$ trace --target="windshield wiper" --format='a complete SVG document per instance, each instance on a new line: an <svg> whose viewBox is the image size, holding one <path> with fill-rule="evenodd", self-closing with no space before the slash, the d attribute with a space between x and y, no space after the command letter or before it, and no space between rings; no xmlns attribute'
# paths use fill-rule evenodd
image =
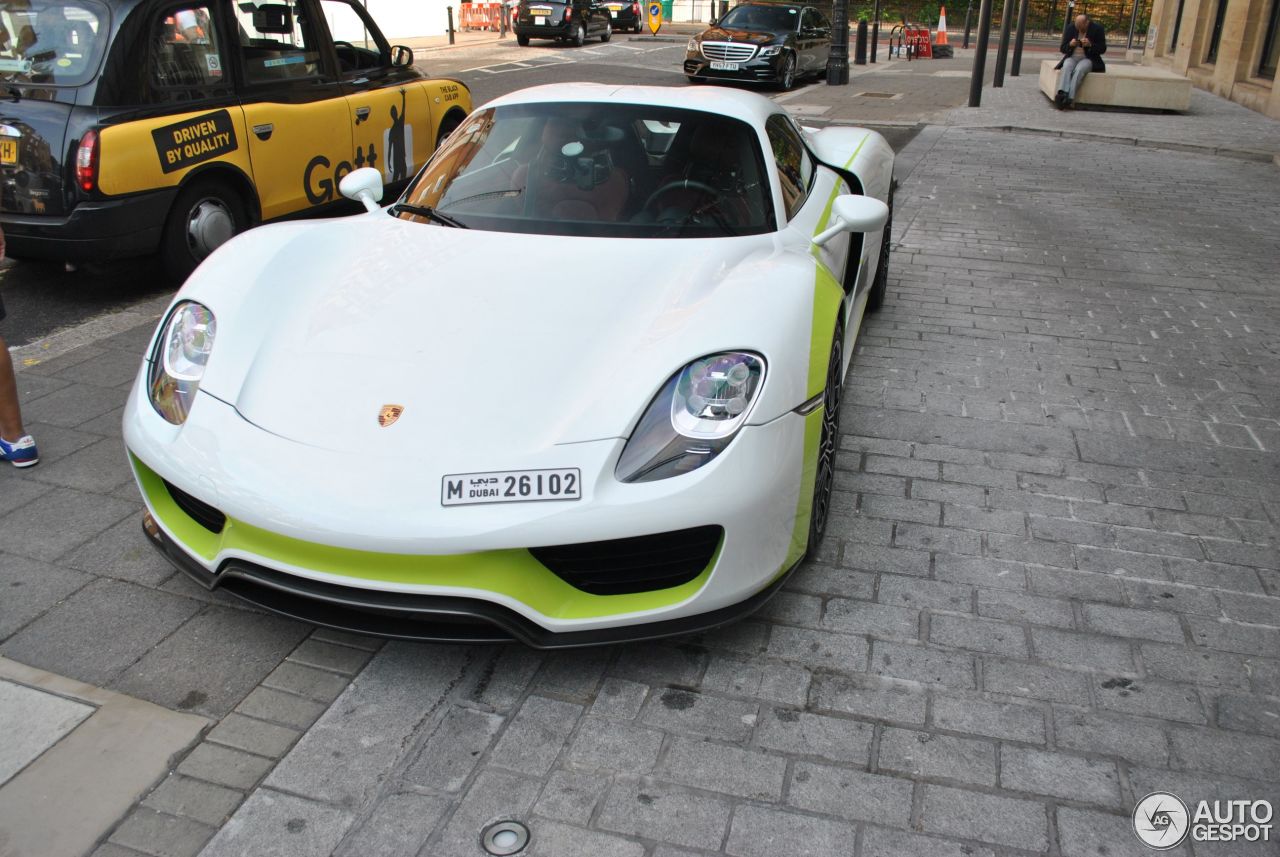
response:
<svg viewBox="0 0 1280 857"><path fill-rule="evenodd" d="M438 212L433 208L405 203L396 203L390 206L390 211L393 215L403 212L427 218L442 225L457 228L469 228L467 225L449 216Z"/></svg>

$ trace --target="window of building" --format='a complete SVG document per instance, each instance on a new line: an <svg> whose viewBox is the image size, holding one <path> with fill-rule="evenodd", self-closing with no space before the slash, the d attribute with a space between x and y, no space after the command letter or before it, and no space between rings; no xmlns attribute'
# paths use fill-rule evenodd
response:
<svg viewBox="0 0 1280 857"><path fill-rule="evenodd" d="M1216 63L1218 51L1224 25L1228 0L1219 0L1215 13L1214 23L1205 60L1206 63Z"/></svg>
<svg viewBox="0 0 1280 857"><path fill-rule="evenodd" d="M1276 77L1278 59L1280 59L1280 0L1273 0L1268 20L1264 32L1263 47L1258 69L1259 76L1271 79Z"/></svg>
<svg viewBox="0 0 1280 857"><path fill-rule="evenodd" d="M1185 0L1178 0L1169 46L1169 50L1171 53L1176 51L1184 10Z"/></svg>

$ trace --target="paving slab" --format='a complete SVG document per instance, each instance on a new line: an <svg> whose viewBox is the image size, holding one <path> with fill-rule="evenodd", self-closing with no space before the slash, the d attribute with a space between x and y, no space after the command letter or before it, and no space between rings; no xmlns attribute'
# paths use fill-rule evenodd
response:
<svg viewBox="0 0 1280 857"><path fill-rule="evenodd" d="M21 747L50 724L61 723L62 733L57 739L47 730L39 743L52 745L4 783L0 776L0 841L5 857L82 857L167 773L172 759L192 745L209 723L205 718L168 711L164 708L23 665L0 656L0 719L7 706L21 703L24 724L15 731L25 736L16 743ZM52 717L44 727L30 727L30 718ZM9 696L3 689L15 686L23 689ZM49 703L50 695L60 702Z"/></svg>
<svg viewBox="0 0 1280 857"><path fill-rule="evenodd" d="M0 734L6 737L0 745L0 786L51 747L93 713L93 706L0 679Z"/></svg>

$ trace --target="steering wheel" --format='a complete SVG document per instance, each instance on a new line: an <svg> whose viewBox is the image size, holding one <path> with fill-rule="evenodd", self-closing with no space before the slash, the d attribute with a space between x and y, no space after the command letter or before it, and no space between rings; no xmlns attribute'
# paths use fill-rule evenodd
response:
<svg viewBox="0 0 1280 857"><path fill-rule="evenodd" d="M718 196L720 191L706 183L694 180L682 179L669 182L656 189L646 200L641 210L649 211L656 201L665 194L677 190L694 190L712 196Z"/></svg>
<svg viewBox="0 0 1280 857"><path fill-rule="evenodd" d="M350 61L352 69L360 69L360 53L354 45L346 41L334 40L333 44L335 48L335 52L338 53L340 62L342 62L342 49L344 48L350 51Z"/></svg>

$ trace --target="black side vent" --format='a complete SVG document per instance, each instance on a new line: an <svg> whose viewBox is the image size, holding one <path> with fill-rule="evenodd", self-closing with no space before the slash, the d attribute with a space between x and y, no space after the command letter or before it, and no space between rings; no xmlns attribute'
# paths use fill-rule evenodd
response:
<svg viewBox="0 0 1280 857"><path fill-rule="evenodd" d="M186 493L169 482L165 481L166 488L177 506L198 524L213 533L220 533L226 525L226 515L214 507Z"/></svg>
<svg viewBox="0 0 1280 857"><path fill-rule="evenodd" d="M529 549L530 553L541 563L572 586L589 593L599 595L625 594L658 590L678 586L695 578L708 566L721 541L724 528L715 525L631 538Z"/></svg>

